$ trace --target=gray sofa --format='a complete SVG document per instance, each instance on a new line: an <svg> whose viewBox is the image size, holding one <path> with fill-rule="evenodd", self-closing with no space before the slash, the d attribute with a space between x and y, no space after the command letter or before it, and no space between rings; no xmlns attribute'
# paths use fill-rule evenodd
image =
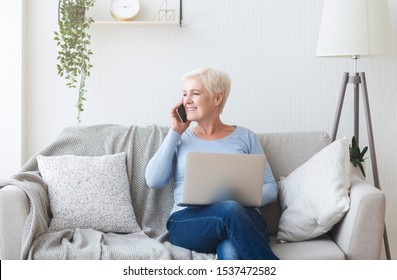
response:
<svg viewBox="0 0 397 280"><path fill-rule="evenodd" d="M134 233L134 238L120 248L115 245L116 254L112 250L112 242L119 236L104 234L100 240L106 240L109 249L106 253L84 255L84 252L72 255L59 251L55 254L46 254L46 250L52 251L56 240L61 244L76 238L77 231L68 231L72 237L68 241L66 235L60 239L51 239L52 247L47 244L43 245L36 240L46 239L46 222L33 232L28 225L32 226L32 210L48 218L42 219L48 222L51 216L47 209L39 209L31 194L17 184L21 174L29 172L37 176L35 159L33 157L18 175L8 182L3 180L3 185L0 191L0 259L68 258L89 259L93 258L128 259L134 258L151 259L157 258L168 259L214 259L215 255L199 254L174 246L168 242L165 226L169 211L172 206L172 184L163 191L154 191L144 186L131 186L132 202L137 221L143 231ZM271 246L280 259L379 259L381 254L385 209L385 198L384 193L357 176L352 174L350 194L351 203L350 209L341 221L330 232L313 240L299 242L277 243L275 238L281 213L279 202L274 203L261 209L268 222L271 235ZM70 128L62 132L60 137L38 153L46 155L65 154L69 153L85 155L111 154L125 149L122 143L132 143L137 146L126 151L132 153L132 159L137 158L146 153L147 158L151 157L167 133L167 128L151 127L139 129L145 132L131 133L131 128L110 125ZM262 144L276 179L282 176L286 176L320 150L331 142L328 134L320 132L298 132L294 133L257 133ZM120 253L126 245L129 252L136 248L137 254L129 255ZM143 176L142 170L138 170L129 176ZM139 255L143 248L148 248L149 254ZM134 168L137 164L133 162L128 167ZM45 194L39 199L48 199ZM39 177L33 180L36 184ZM153 138L157 139L153 145ZM108 148L111 141L112 148ZM71 147L78 144L78 148Z"/></svg>

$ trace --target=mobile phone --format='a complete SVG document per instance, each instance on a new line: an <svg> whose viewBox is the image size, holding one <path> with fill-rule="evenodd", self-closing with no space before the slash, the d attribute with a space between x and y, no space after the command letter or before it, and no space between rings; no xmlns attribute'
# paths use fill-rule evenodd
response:
<svg viewBox="0 0 397 280"><path fill-rule="evenodd" d="M186 112L185 108L183 104L181 104L176 111L178 116L179 116L180 121L183 123L185 123L187 120Z"/></svg>

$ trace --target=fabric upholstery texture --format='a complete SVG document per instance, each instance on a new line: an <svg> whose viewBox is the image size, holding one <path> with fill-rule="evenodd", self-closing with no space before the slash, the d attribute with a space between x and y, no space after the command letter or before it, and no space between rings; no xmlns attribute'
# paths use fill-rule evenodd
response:
<svg viewBox="0 0 397 280"><path fill-rule="evenodd" d="M279 194L282 214L279 223L279 230L276 237L279 242L294 241L300 241L312 239L322 235L331 230L333 226L343 218L344 214L348 211L350 204L349 192L350 182L350 160L347 139L339 139L324 148L302 165L295 170L287 178L282 178L279 182L280 191Z"/></svg>
<svg viewBox="0 0 397 280"><path fill-rule="evenodd" d="M23 232L24 225L29 212L29 201L24 191L17 187L12 185L8 185L1 189L0 202L0 260L16 260L20 258L21 248L21 232Z"/></svg>
<svg viewBox="0 0 397 280"><path fill-rule="evenodd" d="M263 147L266 155L273 172L274 176L277 182L282 177L286 177L294 170L308 160L319 151L331 143L331 140L328 134L323 132L291 132L289 133L258 133L257 136ZM279 220L281 215L281 209L278 201L265 206L260 209L268 222L269 232L272 235L276 235L278 231Z"/></svg>
<svg viewBox="0 0 397 280"><path fill-rule="evenodd" d="M126 234L108 233L92 229L67 229L55 232L48 232L51 216L47 186L40 175L35 154L25 165L21 171L10 178L0 178L0 259L141 259L215 259L213 254L202 254L174 246L168 242L167 232L165 225L173 204L173 181L163 190L154 191L145 186L144 173L147 162L158 148L168 131L166 127L151 126L145 127L109 125L100 125L65 128L55 140L37 153L46 156L55 156L71 154L86 156L100 156L126 152L127 162L127 171L130 184L131 199L140 231ZM381 254L385 209L385 196L383 192L372 185L352 175L350 193L350 208L343 219L327 234L308 241L279 243L275 240L281 211L278 201L260 209L269 225L271 247L281 259L379 259ZM264 149L276 179L287 176L294 170L307 161L320 150L332 142L325 132L291 132L289 133L261 133L257 135Z"/></svg>
<svg viewBox="0 0 397 280"><path fill-rule="evenodd" d="M22 189L28 197L31 206L29 214L24 225L21 248L21 259L116 259L123 260L140 259L144 260L153 259L214 259L214 254L198 253L170 244L167 239L166 221L173 206L173 197L172 180L164 189L157 191L149 189L146 185L144 173L147 163L160 146L167 133L169 128L154 125L145 127L133 126L128 127L109 124L71 127L62 130L59 136L35 155L26 163L18 174L5 181L1 181L0 185L14 185ZM126 163L132 203L139 231L123 234L119 234L92 229L66 229L58 231L49 231L51 216L48 193L48 187L39 173L37 155L50 156L72 155L93 157L116 154L126 152Z"/></svg>
<svg viewBox="0 0 397 280"><path fill-rule="evenodd" d="M323 235L323 236L313 239L307 241L295 242L280 243L276 240L276 236L270 236L270 244L274 253L278 256L282 256L284 260L310 260L314 259L333 260L342 260L346 258L336 243L332 241L331 237L328 235Z"/></svg>
<svg viewBox="0 0 397 280"><path fill-rule="evenodd" d="M53 216L50 223L48 231L52 232L66 229L85 228L90 228L104 232L127 233L135 232L141 230L136 221L131 199L129 184L126 167L126 152L117 154L93 157L85 156L68 155L58 156L46 156L38 155L37 160L40 173L48 187L48 192L51 212Z"/></svg>

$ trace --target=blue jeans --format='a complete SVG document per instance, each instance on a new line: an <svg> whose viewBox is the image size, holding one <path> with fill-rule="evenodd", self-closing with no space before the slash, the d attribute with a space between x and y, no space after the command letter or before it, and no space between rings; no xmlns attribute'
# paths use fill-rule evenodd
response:
<svg viewBox="0 0 397 280"><path fill-rule="evenodd" d="M247 208L234 201L226 201L205 207L189 207L180 211L173 213L170 217L167 223L167 228L169 232L169 237L172 244L198 252L207 253L216 253L219 259L243 259L247 260L262 259L267 259L271 260L278 259L269 246L269 239L267 223L262 216L256 209L251 207Z"/></svg>

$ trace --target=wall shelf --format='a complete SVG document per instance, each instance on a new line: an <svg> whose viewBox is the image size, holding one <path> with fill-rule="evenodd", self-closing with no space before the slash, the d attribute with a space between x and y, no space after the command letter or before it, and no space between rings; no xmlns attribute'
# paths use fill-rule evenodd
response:
<svg viewBox="0 0 397 280"><path fill-rule="evenodd" d="M129 26L141 27L145 26L149 27L162 26L178 26L182 27L183 13L182 0L179 0L179 17L177 20L167 21L157 21L153 20L153 21L140 20L128 21L106 20L96 20L91 24L94 25L108 25Z"/></svg>
<svg viewBox="0 0 397 280"><path fill-rule="evenodd" d="M92 23L93 26L98 25L108 25L129 26L141 27L148 26L146 27L164 26L178 26L182 27L182 22L178 22L174 21L170 22L164 21L123 21L109 20L105 21L99 20Z"/></svg>

